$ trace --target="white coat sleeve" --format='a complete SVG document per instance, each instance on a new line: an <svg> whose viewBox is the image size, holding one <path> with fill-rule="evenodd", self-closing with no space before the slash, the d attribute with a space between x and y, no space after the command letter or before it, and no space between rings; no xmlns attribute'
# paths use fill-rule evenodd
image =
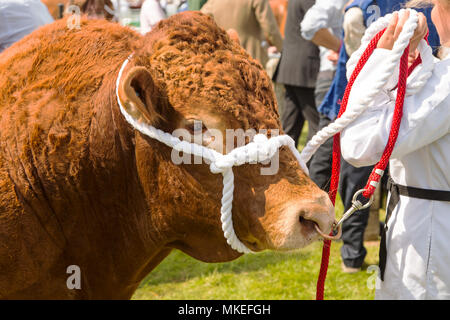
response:
<svg viewBox="0 0 450 320"><path fill-rule="evenodd" d="M450 127L450 59L436 63L433 74L421 91L414 95L407 96L405 100L403 115L398 138L391 157L398 159L427 145L432 143L449 133ZM364 113L360 116L341 133L341 148L343 158L351 164L357 167L372 165L380 160L389 137L395 103L395 95L391 91L393 83L392 78L382 91L375 98ZM351 108L367 90L371 85L371 79L377 72L377 66L382 65L390 51L382 49L376 49L362 70L354 84L347 108Z"/></svg>
<svg viewBox="0 0 450 320"><path fill-rule="evenodd" d="M24 0L20 1L16 0L0 0L0 52L7 48L24 37L45 24L52 23L53 19L48 11L47 7L38 0Z"/></svg>
<svg viewBox="0 0 450 320"><path fill-rule="evenodd" d="M145 34L151 31L158 22L165 19L165 15L159 3L155 0L146 0L143 4L141 8L140 17L140 30L141 34Z"/></svg>
<svg viewBox="0 0 450 320"><path fill-rule="evenodd" d="M334 12L337 11L336 4L328 0L316 0L316 2L306 13L301 23L301 29L300 27L302 37L310 41L320 29L327 28L331 27L331 21L336 13Z"/></svg>

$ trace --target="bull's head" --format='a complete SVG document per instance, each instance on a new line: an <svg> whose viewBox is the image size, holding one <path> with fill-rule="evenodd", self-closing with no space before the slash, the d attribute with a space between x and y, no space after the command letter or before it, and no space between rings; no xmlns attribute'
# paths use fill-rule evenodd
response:
<svg viewBox="0 0 450 320"><path fill-rule="evenodd" d="M208 17L199 13L190 12L174 16L162 22L150 33L145 36L140 47L124 70L119 83L119 98L134 119L145 122L166 132L171 133L180 128L185 129L183 138L222 152L229 152L239 138L230 134L230 130L264 132L269 136L281 131L280 123L271 82L259 63L253 59L233 40ZM189 157L193 163L174 164L172 149L144 135L136 133L136 153L138 174L150 208L150 221L167 246L177 248L203 261L225 261L238 257L239 253L229 247L221 230L220 213L222 190L222 176L211 173L208 164L195 164L195 160ZM326 193L320 190L301 169L293 154L286 146L279 151L278 168L273 174L261 175L263 165L247 164L234 168L235 184L233 207L234 228L239 239L249 248L255 251L266 249L285 250L300 248L319 238L314 226L318 225L323 232L329 232L333 222L333 208ZM202 135L200 140L195 140L198 132ZM249 142L250 136L243 140Z"/></svg>

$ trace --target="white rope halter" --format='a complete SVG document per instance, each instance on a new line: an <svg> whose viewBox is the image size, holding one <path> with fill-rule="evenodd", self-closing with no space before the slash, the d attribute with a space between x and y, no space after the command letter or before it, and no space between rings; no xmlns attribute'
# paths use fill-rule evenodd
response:
<svg viewBox="0 0 450 320"><path fill-rule="evenodd" d="M388 58L383 65L380 65L380 72L373 77L373 86L358 103L352 104L351 108L347 108L344 114L319 132L307 143L301 154L302 160L306 163L324 142L345 128L366 110L375 97L382 89L398 67L400 59L409 43L418 24L418 16L416 11L411 9L406 9L410 11L410 17L406 22ZM425 40L421 40L418 49L421 55L422 60L422 64L416 68L408 78L406 95L411 95L420 91L432 74L434 66L434 58L430 47ZM347 65L347 78L350 78L357 64L370 42L376 34L388 26L392 17L391 13L373 22L363 36L360 48L349 58ZM404 13L405 9L399 10L400 15Z"/></svg>
<svg viewBox="0 0 450 320"><path fill-rule="evenodd" d="M275 136L268 139L264 134L258 134L254 136L253 142L241 147L236 148L229 153L224 155L214 150L198 144L182 141L178 138L168 133L162 131L146 123L137 121L126 112L119 98L119 83L124 70L131 58L130 55L124 62L119 72L116 84L116 95L120 110L128 123L141 133L162 143L180 152L200 157L206 160L210 161L210 169L213 174L221 173L223 176L223 190L221 202L221 215L222 229L228 244L235 250L241 253L248 253L253 252L241 242L236 235L234 230L232 218L232 207L234 187L234 181L233 166L239 166L249 162L253 164L264 162L271 159L278 151L281 146L288 146L298 161L303 171L308 175L308 170L304 162L301 160L300 155L296 148L294 140L290 137L286 135Z"/></svg>

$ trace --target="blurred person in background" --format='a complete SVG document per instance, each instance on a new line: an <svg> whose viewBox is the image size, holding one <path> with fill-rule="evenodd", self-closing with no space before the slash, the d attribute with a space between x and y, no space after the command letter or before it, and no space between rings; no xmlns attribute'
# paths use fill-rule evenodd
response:
<svg viewBox="0 0 450 320"><path fill-rule="evenodd" d="M181 4L181 0L162 0L161 3L165 11L167 17L169 17L177 13L180 5Z"/></svg>
<svg viewBox="0 0 450 320"><path fill-rule="evenodd" d="M31 33L36 29L43 25L50 23L54 21L47 8L40 0L0 0L0 53L4 50L27 35Z"/></svg>
<svg viewBox="0 0 450 320"><path fill-rule="evenodd" d="M283 42L275 17L269 5L269 0L208 0L200 11L211 16L212 16L218 25L225 30L234 29L239 36L240 43L252 57L260 61L260 62L265 67L268 60L268 50L262 46L263 41L268 41L271 52L277 51L281 51Z"/></svg>
<svg viewBox="0 0 450 320"><path fill-rule="evenodd" d="M48 10L51 15L55 20L63 18L64 14L64 12L67 8L66 7L70 5L69 0L41 0L42 3L46 6Z"/></svg>
<svg viewBox="0 0 450 320"><path fill-rule="evenodd" d="M148 32L160 21L166 18L165 12L161 6L160 2L157 0L145 0L142 5L140 13L140 33L145 34Z"/></svg>
<svg viewBox="0 0 450 320"><path fill-rule="evenodd" d="M208 0L189 0L187 1L188 5L188 10L195 11L199 11L207 1Z"/></svg>
<svg viewBox="0 0 450 320"><path fill-rule="evenodd" d="M181 0L177 11L178 13L186 11L190 10L189 9L189 8L187 0Z"/></svg>
<svg viewBox="0 0 450 320"><path fill-rule="evenodd" d="M113 21L117 21L116 10L117 6L110 0L41 0L47 7L50 13L55 20L62 18L65 16L69 16L73 14L73 10L71 10L71 6L77 6L82 14L86 14L90 19L105 19Z"/></svg>
<svg viewBox="0 0 450 320"><path fill-rule="evenodd" d="M311 41L320 47L320 69L315 88L315 101L317 108L321 104L331 86L337 67L337 60L341 46L342 38L342 27L344 15L344 8L349 0L337 0L333 2L326 0L316 0L315 4L311 8L306 14L301 24L301 30L303 38ZM330 179L331 169L332 140L329 140L317 150L310 165L310 177L320 188L328 192ZM319 123L318 130L320 130L328 125L330 121L325 115L319 112Z"/></svg>
<svg viewBox="0 0 450 320"><path fill-rule="evenodd" d="M309 128L308 133L308 141L317 131L319 118L314 99L314 90L318 73L320 68L319 48L313 43L302 38L300 24L306 13L314 4L314 0L289 0L285 30L285 37L280 62L274 77L275 82L284 84L285 88L285 102L284 109L281 115L282 126L285 133L293 139L297 146L305 120L308 121Z"/></svg>
<svg viewBox="0 0 450 320"><path fill-rule="evenodd" d="M320 69L316 83L315 94L315 98L316 106L320 106L331 85L337 66L337 59L330 59L330 56L337 58L341 44L342 28L345 6L348 0L337 0L333 1L325 0L317 0L311 8L306 14L301 24L301 34L306 40L311 41L319 47L320 51Z"/></svg>
<svg viewBox="0 0 450 320"><path fill-rule="evenodd" d="M273 77L278 66L281 57L281 53L277 51L278 52L269 52L269 59L266 65L266 71L269 76L272 80L273 85L277 101L279 115L284 112L285 97L285 89L283 84L275 82L273 79ZM288 0L269 0L269 3L272 10L276 19L278 27L283 38L284 38L285 22L286 24L287 12Z"/></svg>
<svg viewBox="0 0 450 320"><path fill-rule="evenodd" d="M274 14L281 33L282 37L284 37L285 33L284 33L287 15L287 12L288 0L269 0L269 3Z"/></svg>
<svg viewBox="0 0 450 320"><path fill-rule="evenodd" d="M113 3L109 0L70 0L66 2L66 14L68 13L67 10L71 6L78 6L82 14L86 14L89 19L101 19L114 20L116 19L115 14L115 7ZM135 1L139 2L138 0ZM63 0L60 1L63 2Z"/></svg>

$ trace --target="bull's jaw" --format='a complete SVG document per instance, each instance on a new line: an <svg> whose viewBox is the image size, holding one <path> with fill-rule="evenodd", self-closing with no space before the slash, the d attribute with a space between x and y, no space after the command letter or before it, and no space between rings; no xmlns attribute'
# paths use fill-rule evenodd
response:
<svg viewBox="0 0 450 320"><path fill-rule="evenodd" d="M243 254L236 251L231 248L228 244L224 238L223 243L218 243L216 242L211 245L208 245L208 241L204 240L195 247L191 246L192 240L189 245L186 243L177 242L169 244L170 246L179 250L185 253L193 258L203 262L210 263L215 263L228 262L236 259L242 256Z"/></svg>

